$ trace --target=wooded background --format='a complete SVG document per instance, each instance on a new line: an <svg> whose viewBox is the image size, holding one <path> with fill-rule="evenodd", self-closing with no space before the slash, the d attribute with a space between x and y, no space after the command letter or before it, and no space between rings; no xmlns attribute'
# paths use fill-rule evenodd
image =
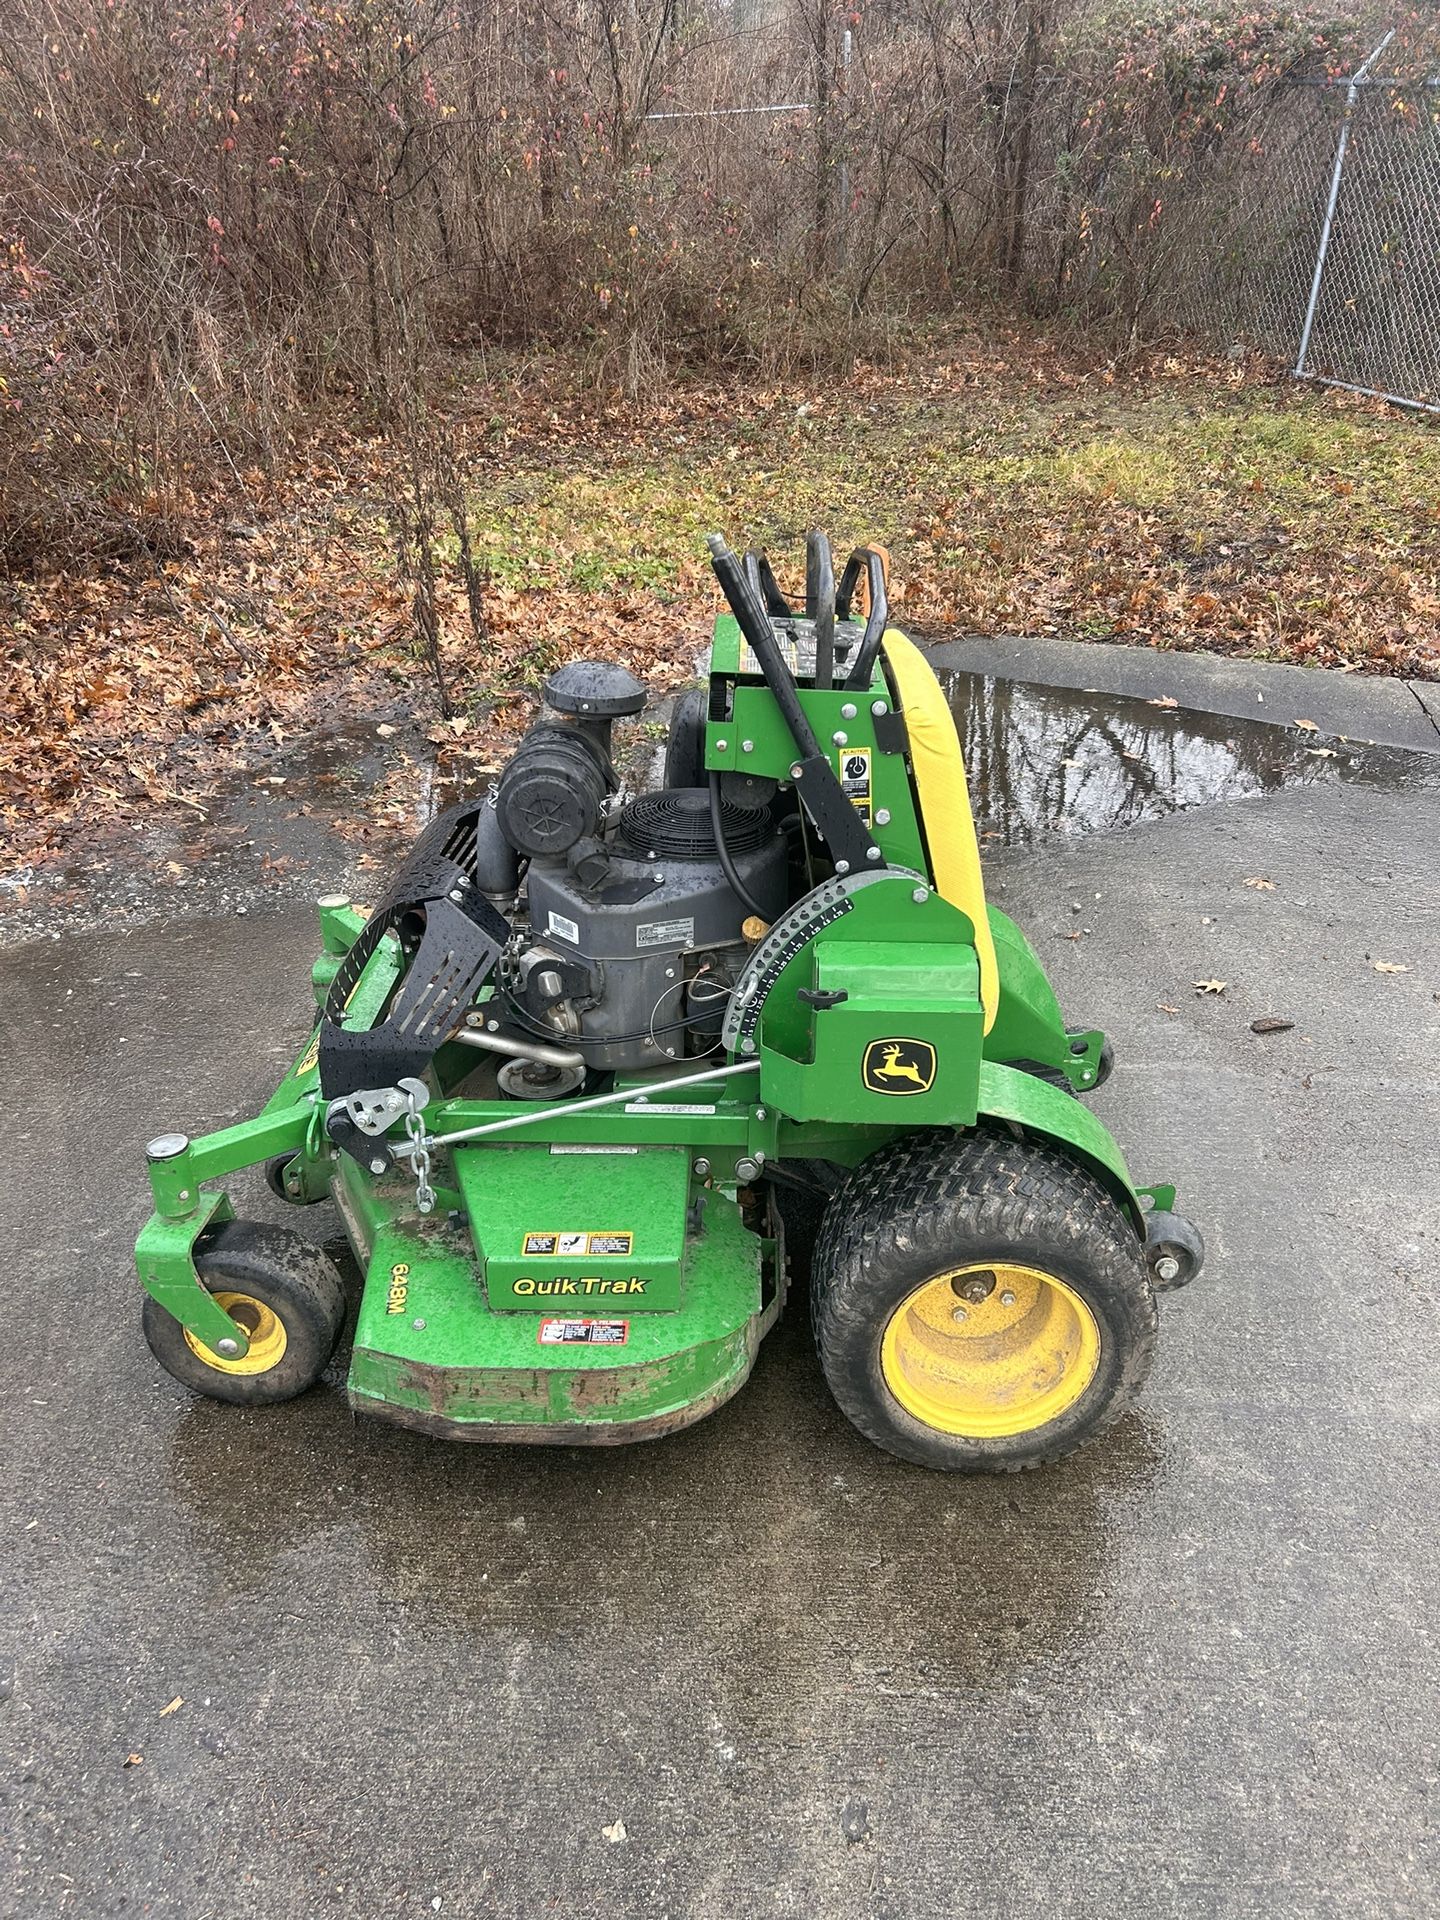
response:
<svg viewBox="0 0 1440 1920"><path fill-rule="evenodd" d="M1120 354L1177 326L1263 336L1276 281L1259 270L1312 233L1336 120L1325 84L1362 54L1388 10L1319 0L1282 6L1225 0L884 0L849 8L824 0L423 0L189 0L10 0L0 55L0 558L11 570L55 551L148 541L161 552L183 497L283 458L317 407L413 425L464 372L466 353L563 347L578 374L642 402L682 368L770 379L879 359L935 318L996 303L1076 329Z"/></svg>

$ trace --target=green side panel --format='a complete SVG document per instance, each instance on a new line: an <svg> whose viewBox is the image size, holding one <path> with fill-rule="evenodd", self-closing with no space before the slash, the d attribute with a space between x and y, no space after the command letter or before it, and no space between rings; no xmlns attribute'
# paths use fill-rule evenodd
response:
<svg viewBox="0 0 1440 1920"><path fill-rule="evenodd" d="M904 752L882 750L876 740L872 700L883 701L887 712L892 704L882 681L868 694L800 687L797 694L815 733L890 864L921 872L928 870ZM707 722L706 767L786 780L798 750L768 687L741 685L735 689L731 719Z"/></svg>
<svg viewBox="0 0 1440 1920"><path fill-rule="evenodd" d="M496 1313L488 1307L475 1258L462 1232L428 1228L395 1216L378 1221L356 1333L348 1387L352 1405L456 1438L584 1438L594 1429L610 1429L617 1440L680 1427L719 1404L745 1381L759 1343L763 1243L746 1229L736 1204L711 1192L687 1262L684 1309L672 1314L635 1314L599 1302L553 1313ZM555 1342L554 1333L588 1324L605 1329L605 1344Z"/></svg>
<svg viewBox="0 0 1440 1920"><path fill-rule="evenodd" d="M996 1019L984 1045L987 1057L1000 1062L1020 1059L1067 1068L1071 1061L1063 1014L1050 982L1025 935L1007 915L992 906L987 909L995 945L1001 994Z"/></svg>
<svg viewBox="0 0 1440 1920"><path fill-rule="evenodd" d="M732 614L727 613L718 616L715 622L711 647L710 671L714 673L733 675L739 672L742 638L738 622Z"/></svg>
<svg viewBox="0 0 1440 1920"><path fill-rule="evenodd" d="M843 921L834 935L822 935L810 945L815 990L846 995L842 1002L814 1012L810 1058L799 1062L771 1050L762 1052L762 1090L791 1120L833 1120L872 1125L969 1125L975 1119L983 1022L976 955L972 946L934 943L895 944L838 937L850 929Z"/></svg>
<svg viewBox="0 0 1440 1920"><path fill-rule="evenodd" d="M518 1144L454 1150L455 1169L491 1308L575 1311L675 1311L681 1305L681 1278L690 1183L689 1155L683 1147L559 1149L547 1144Z"/></svg>
<svg viewBox="0 0 1440 1920"><path fill-rule="evenodd" d="M970 1123L975 1116L983 1021L972 924L965 915L928 888L917 902L912 878L896 875L878 879L850 896L849 910L798 948L778 972L765 1000L759 1028L762 1097L794 1121L837 1121L876 1127ZM816 1009L799 996L843 991L845 1000Z"/></svg>
<svg viewBox="0 0 1440 1920"><path fill-rule="evenodd" d="M1143 1215L1126 1163L1117 1143L1097 1117L1079 1099L1029 1073L987 1061L980 1069L979 1112L1017 1124L1028 1132L1047 1136L1093 1169L1118 1200L1143 1236Z"/></svg>

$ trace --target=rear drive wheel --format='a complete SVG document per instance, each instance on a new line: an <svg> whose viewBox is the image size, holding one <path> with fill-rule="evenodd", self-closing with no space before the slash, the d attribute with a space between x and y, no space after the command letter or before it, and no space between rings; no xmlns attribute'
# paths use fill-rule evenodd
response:
<svg viewBox="0 0 1440 1920"><path fill-rule="evenodd" d="M148 1294L142 1312L143 1332L154 1356L171 1375L193 1391L236 1404L262 1407L295 1397L314 1383L330 1359L344 1319L344 1291L337 1269L322 1252L286 1228L233 1220L208 1233L196 1248L195 1265L203 1285L249 1335L248 1352L230 1357L213 1352Z"/></svg>
<svg viewBox="0 0 1440 1920"><path fill-rule="evenodd" d="M812 1306L817 1343L825 1376L843 1412L874 1443L918 1464L954 1471L1012 1471L1036 1466L1070 1452L1119 1418L1136 1397L1152 1362L1157 1316L1142 1245L1124 1212L1096 1177L1055 1149L984 1131L966 1136L926 1132L884 1148L852 1173L828 1206L814 1260Z"/></svg>

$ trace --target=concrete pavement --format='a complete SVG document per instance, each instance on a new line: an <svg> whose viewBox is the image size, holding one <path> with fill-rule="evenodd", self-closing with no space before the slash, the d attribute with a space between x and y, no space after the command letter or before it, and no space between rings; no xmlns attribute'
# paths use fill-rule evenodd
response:
<svg viewBox="0 0 1440 1920"><path fill-rule="evenodd" d="M1345 778L1328 760L1253 782L1200 731L1218 790L1179 813L1162 803L1196 753L1150 756L1144 805L1084 812L1089 835L1069 835L1065 799L1002 808L1001 749L978 784L996 901L1026 924L1073 1018L1115 1035L1118 1071L1096 1100L1143 1180L1172 1178L1210 1243L1203 1280L1163 1303L1160 1358L1137 1415L1079 1457L1020 1480L954 1481L902 1465L863 1443L826 1398L798 1299L735 1403L666 1443L606 1452L460 1449L353 1419L333 1388L257 1415L191 1400L155 1368L141 1340L130 1247L145 1210L144 1137L235 1118L265 1097L300 1036L313 919L299 904L61 931L3 956L13 1089L0 1302L9 1471L0 1490L6 1604L0 1626L0 1734L13 1871L0 1893L3 1914L293 1920L333 1914L950 1920L950 1916L1418 1916L1437 1908L1437 1374L1440 1002L1440 798L1435 767L1401 756ZM1090 727L1040 705L1020 770L1060 742L1092 790L1111 791L1135 736L1098 708ZM234 1184L241 1211L282 1212L256 1182ZM1288 1016L1294 1031L1257 1038L1251 1019ZM986 694L961 694L983 735Z"/></svg>

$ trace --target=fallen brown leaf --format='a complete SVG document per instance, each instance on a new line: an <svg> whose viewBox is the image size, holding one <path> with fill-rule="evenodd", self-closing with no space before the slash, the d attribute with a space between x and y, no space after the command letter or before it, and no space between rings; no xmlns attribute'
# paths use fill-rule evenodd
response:
<svg viewBox="0 0 1440 1920"><path fill-rule="evenodd" d="M1401 974L1410 972L1412 968L1407 964L1384 961L1377 961L1373 963L1375 971L1385 974Z"/></svg>
<svg viewBox="0 0 1440 1920"><path fill-rule="evenodd" d="M144 1763L143 1755L137 1752L132 1752L127 1755L122 1763L123 1768L141 1767Z"/></svg>
<svg viewBox="0 0 1440 1920"><path fill-rule="evenodd" d="M1201 995L1212 995L1219 996L1227 990L1229 982L1214 979L1193 982L1195 989Z"/></svg>
<svg viewBox="0 0 1440 1920"><path fill-rule="evenodd" d="M1161 696L1150 699L1147 703L1155 707L1163 709L1176 709L1179 705L1178 699L1170 696Z"/></svg>
<svg viewBox="0 0 1440 1920"><path fill-rule="evenodd" d="M1318 724L1309 719L1299 719L1294 722L1295 727L1299 730L1310 732L1319 732Z"/></svg>
<svg viewBox="0 0 1440 1920"><path fill-rule="evenodd" d="M1251 876L1244 879L1244 885L1249 889L1271 891L1276 890L1276 883L1262 876Z"/></svg>
<svg viewBox="0 0 1440 1920"><path fill-rule="evenodd" d="M1276 1016L1263 1016L1252 1021L1250 1029L1254 1034L1269 1034L1292 1030L1295 1023L1288 1019Z"/></svg>
<svg viewBox="0 0 1440 1920"><path fill-rule="evenodd" d="M163 1718L174 1714L184 1703L184 1696L175 1696L165 1707L160 1710L158 1717Z"/></svg>

